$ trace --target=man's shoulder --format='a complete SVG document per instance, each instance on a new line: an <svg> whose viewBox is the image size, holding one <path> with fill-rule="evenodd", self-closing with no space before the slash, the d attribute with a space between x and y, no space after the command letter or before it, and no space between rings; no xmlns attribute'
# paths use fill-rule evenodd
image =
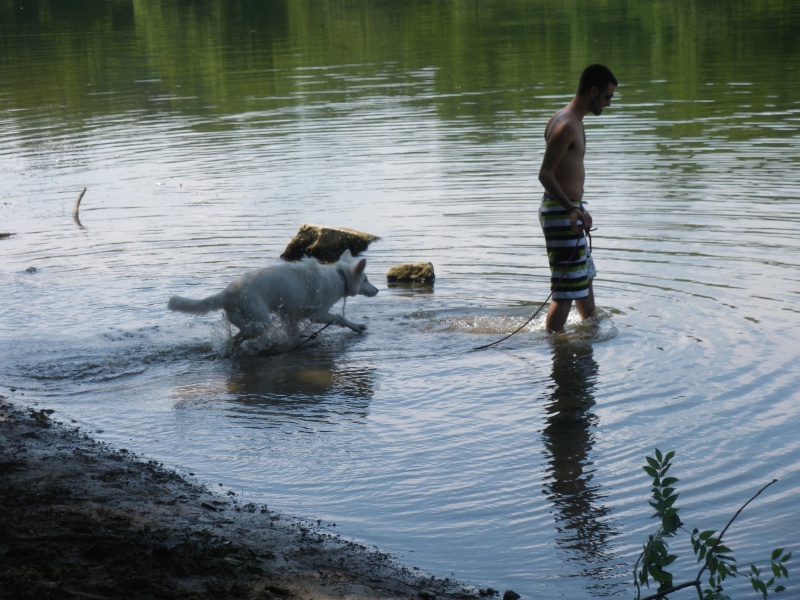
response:
<svg viewBox="0 0 800 600"><path fill-rule="evenodd" d="M547 125L545 133L546 139L550 139L553 135L573 137L579 134L582 125L580 120L570 111L563 109L553 115Z"/></svg>

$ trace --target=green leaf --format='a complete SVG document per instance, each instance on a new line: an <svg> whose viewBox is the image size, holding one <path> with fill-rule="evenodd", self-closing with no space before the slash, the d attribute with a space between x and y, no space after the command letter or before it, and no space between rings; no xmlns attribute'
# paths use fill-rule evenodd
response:
<svg viewBox="0 0 800 600"><path fill-rule="evenodd" d="M790 560L792 555L792 552L789 552L782 557L780 558L780 562L786 562Z"/></svg>
<svg viewBox="0 0 800 600"><path fill-rule="evenodd" d="M644 466L643 468L650 477L656 478L659 476L658 472L655 468L648 466Z"/></svg>
<svg viewBox="0 0 800 600"><path fill-rule="evenodd" d="M658 567L654 565L650 565L648 568L649 575L657 582L662 583L664 578L664 574L660 571Z"/></svg>
<svg viewBox="0 0 800 600"><path fill-rule="evenodd" d="M667 486L671 486L678 482L679 480L678 478L674 477L667 477L662 481L662 485L666 487Z"/></svg>
<svg viewBox="0 0 800 600"><path fill-rule="evenodd" d="M678 495L676 493L676 495L665 499L664 503L667 507L671 507L677 500L678 499Z"/></svg>
<svg viewBox="0 0 800 600"><path fill-rule="evenodd" d="M662 462L662 455L661 451L657 448L655 450L655 455L659 463Z"/></svg>
<svg viewBox="0 0 800 600"><path fill-rule="evenodd" d="M673 510L669 510L662 518L662 528L668 533L674 532L674 531L683 524L677 514L677 512Z"/></svg>
<svg viewBox="0 0 800 600"><path fill-rule="evenodd" d="M671 461L671 460L675 455L675 451L669 451L665 456L662 462L667 463Z"/></svg>
<svg viewBox="0 0 800 600"><path fill-rule="evenodd" d="M775 561L776 560L780 557L783 552L785 548L777 548L773 550L771 557L771 561Z"/></svg>
<svg viewBox="0 0 800 600"><path fill-rule="evenodd" d="M709 539L717 531L713 530L708 530L701 532L698 537L702 540L704 541Z"/></svg>

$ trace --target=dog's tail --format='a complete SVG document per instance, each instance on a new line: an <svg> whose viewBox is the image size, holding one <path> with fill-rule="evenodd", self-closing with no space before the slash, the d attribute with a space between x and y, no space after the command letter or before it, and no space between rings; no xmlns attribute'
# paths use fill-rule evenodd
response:
<svg viewBox="0 0 800 600"><path fill-rule="evenodd" d="M216 310L224 308L224 291L201 300L195 300L178 296L171 297L168 303L169 310L187 313L195 315L203 315Z"/></svg>

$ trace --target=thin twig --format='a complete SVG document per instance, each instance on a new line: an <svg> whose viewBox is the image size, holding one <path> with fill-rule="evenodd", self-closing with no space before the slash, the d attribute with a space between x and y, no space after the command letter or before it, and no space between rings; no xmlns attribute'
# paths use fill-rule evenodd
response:
<svg viewBox="0 0 800 600"><path fill-rule="evenodd" d="M710 559L717 547L721 544L723 537L729 528L745 508L770 486L777 482L777 478L765 485L746 502L742 505L728 522L721 532L713 546L708 550L705 562L694 581L684 583L670 588L647 597L641 600L656 600L666 598L668 594L671 594L679 590L694 586L698 592L698 596L702 599L701 588L701 576L708 566Z"/></svg>
<svg viewBox="0 0 800 600"><path fill-rule="evenodd" d="M648 545L645 545L642 552L637 559L634 568L634 582L636 587L637 593L636 598L639 600L641 599L641 587L639 581L638 572L638 568L639 564L645 553Z"/></svg>
<svg viewBox="0 0 800 600"><path fill-rule="evenodd" d="M777 479L773 479L772 481L765 485L743 505L739 509L728 522L721 532L713 546L709 550L706 557L706 562L698 573L697 578L698 582L708 565L710 558L719 544L721 544L723 537L731 525L746 507L770 486L777 482Z"/></svg>
<svg viewBox="0 0 800 600"><path fill-rule="evenodd" d="M699 581L686 582L676 586L671 587L667 590L648 596L641 600L656 600L664 598L669 594L671 594L682 589L688 588L693 586L697 588L699 594Z"/></svg>

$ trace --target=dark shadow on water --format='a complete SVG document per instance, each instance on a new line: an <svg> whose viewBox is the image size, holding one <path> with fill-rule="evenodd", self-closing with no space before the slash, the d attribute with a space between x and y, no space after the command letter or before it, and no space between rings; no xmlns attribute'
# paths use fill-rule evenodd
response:
<svg viewBox="0 0 800 600"><path fill-rule="evenodd" d="M368 366L354 365L348 360L347 341L345 337L334 340L327 340L327 344L311 345L295 352L277 356L257 357L231 362L224 395L229 402L237 405L233 412L239 415L248 414L253 421L253 427L275 429L288 433L317 433L345 429L365 423L369 414L370 404L375 392L375 380L374 369Z"/></svg>
<svg viewBox="0 0 800 600"><path fill-rule="evenodd" d="M598 365L593 356L592 342L585 340L552 337L552 355L551 380L546 410L546 423L543 432L547 477L544 483L547 496L553 506L558 545L566 552L567 558L585 565L583 571L577 575L595 580L602 586L601 580L610 577L610 540L617 534L609 527L608 520L610 510L603 505L603 494L599 486L593 483L595 469L590 457L595 436L594 431L599 418L590 410L595 404L594 395L598 377Z"/></svg>
<svg viewBox="0 0 800 600"><path fill-rule="evenodd" d="M298 343L319 328L318 324L307 324L289 332L282 327L272 328L263 335L245 342L233 350L230 325L223 319L215 330L212 352L196 355L196 365L212 374L206 379L192 381L175 389L175 405L182 408L214 407L227 405L234 415L248 414L256 426L292 428L292 423L315 422L361 421L368 415L370 403L375 393L375 367L351 362L349 349L362 338L343 328L329 328L324 334L298 347Z"/></svg>
<svg viewBox="0 0 800 600"><path fill-rule="evenodd" d="M370 401L374 394L373 368L354 368L348 365L346 356L338 356L328 350L320 352L311 347L293 353L277 356L257 357L238 361L232 365L227 384L229 394L241 401L253 403L284 401L304 402L324 399L329 396L342 396Z"/></svg>

